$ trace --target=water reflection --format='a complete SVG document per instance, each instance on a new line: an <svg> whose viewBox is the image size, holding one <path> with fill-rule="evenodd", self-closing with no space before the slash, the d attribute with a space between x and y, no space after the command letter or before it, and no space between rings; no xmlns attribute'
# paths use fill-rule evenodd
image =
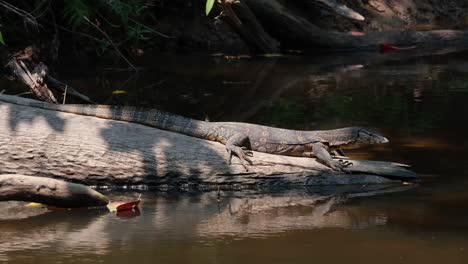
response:
<svg viewBox="0 0 468 264"><path fill-rule="evenodd" d="M52 249L62 253L64 258L72 258L79 255L87 256L91 259L96 255L106 256L125 247L132 247L142 241L158 243L169 240L170 241L236 239L274 236L287 231L329 227L354 229L385 225L387 221L385 215L359 216L345 210L334 208L338 204L342 204L352 197L364 197L406 190L413 187L391 186L374 186L370 187L354 187L354 191L346 190L340 195L325 194L327 190L312 194L310 190L299 190L271 193L223 193L219 203L216 193L182 194L173 195L148 193L144 195L141 216L139 211L130 218L109 213L105 210L94 209L86 210L71 210L49 211L39 215L19 220L4 220L0 222L0 262L13 259L24 260L35 258L46 259ZM16 204L24 211L35 209L23 207L23 204ZM150 250L147 246L143 251Z"/></svg>
<svg viewBox="0 0 468 264"><path fill-rule="evenodd" d="M351 228L362 228L379 225L383 225L387 222L385 216L363 218L359 218L349 214L345 211L333 211L333 207L337 204L343 201L341 197L273 197L269 196L267 197L245 198L238 198L232 199L227 207L219 213L203 221L197 228L197 232L202 236L218 237L226 235L238 238L245 237L267 237L272 235L276 235L289 230L298 230L328 227Z"/></svg>
<svg viewBox="0 0 468 264"><path fill-rule="evenodd" d="M106 253L108 241L106 231L108 220L107 214L102 210L76 210L72 211L64 210L59 211L49 211L29 218L18 220L4 220L0 222L0 260L9 260L8 254L12 253L16 255L20 251L28 254L20 254L19 256L31 258L35 255L42 255L41 251L54 248L66 251L69 250L83 250L95 252L102 254ZM23 212L29 210L35 210L28 208L22 208ZM24 203L17 206L24 206Z"/></svg>

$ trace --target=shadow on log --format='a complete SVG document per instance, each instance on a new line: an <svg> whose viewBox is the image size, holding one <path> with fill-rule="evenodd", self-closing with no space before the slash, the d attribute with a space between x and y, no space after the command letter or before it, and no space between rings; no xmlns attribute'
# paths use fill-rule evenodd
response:
<svg viewBox="0 0 468 264"><path fill-rule="evenodd" d="M105 196L94 190L86 186L79 184L71 183L59 180L41 177L28 176L15 174L4 174L0 176L0 201L18 201L35 202L53 206L66 208L79 207L104 206L108 204L108 200Z"/></svg>
<svg viewBox="0 0 468 264"><path fill-rule="evenodd" d="M47 110L0 102L0 173L15 173L60 178L90 185L141 185L167 187L204 186L234 188L258 186L329 185L346 184L371 184L392 182L389 178L407 181L417 179L417 175L395 164L382 162L356 161L354 166L345 174L336 172L310 158L291 157L254 152L253 164L247 173L238 160L234 159L232 165L226 165L227 154L224 146L220 143L203 140L136 124ZM0 101L5 100L6 96L0 94Z"/></svg>

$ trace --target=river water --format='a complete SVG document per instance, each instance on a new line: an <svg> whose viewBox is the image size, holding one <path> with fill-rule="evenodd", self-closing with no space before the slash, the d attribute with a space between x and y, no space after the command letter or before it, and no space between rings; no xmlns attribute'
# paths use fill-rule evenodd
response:
<svg viewBox="0 0 468 264"><path fill-rule="evenodd" d="M424 178L420 185L400 186L363 186L319 189L315 188L300 188L293 190L254 190L246 192L221 191L219 202L216 192L104 191L114 199L131 199L143 192L141 210L132 214L116 215L99 209L83 210L46 211L39 208L23 209L21 204L11 204L0 223L0 262L23 263L62 263L85 262L132 263L407 263L468 263L468 124L468 52L447 54L361 54L323 55L311 57L288 56L275 58L235 59L218 56L153 56L151 61L140 60L140 65L146 65L144 71L138 75L92 63L63 67L57 75L63 81L104 103L155 107L198 119L243 121L297 129L326 129L352 125L370 126L388 136L390 144L357 150L349 153L353 158L387 160L408 164ZM19 210L23 219L6 219L13 210ZM24 211L37 211L39 215L27 217Z"/></svg>

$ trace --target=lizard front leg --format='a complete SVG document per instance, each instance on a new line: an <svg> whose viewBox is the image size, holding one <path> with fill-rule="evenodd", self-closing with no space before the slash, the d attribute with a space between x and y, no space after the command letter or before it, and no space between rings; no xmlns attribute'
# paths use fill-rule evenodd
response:
<svg viewBox="0 0 468 264"><path fill-rule="evenodd" d="M241 163L248 172L248 170L247 163L251 165L253 164L249 157L253 155L252 151L248 149L247 148L249 142L249 138L245 135L241 133L237 133L231 136L230 136L225 145L228 153L228 163L230 166L232 158L233 154L234 154L240 159Z"/></svg>
<svg viewBox="0 0 468 264"><path fill-rule="evenodd" d="M342 165L346 167L352 166L354 164L347 159L349 159L347 155L345 154L343 150L339 148L336 148L332 150L331 149L330 153L332 157L337 158L338 158Z"/></svg>
<svg viewBox="0 0 468 264"><path fill-rule="evenodd" d="M313 143L312 146L312 152L319 162L327 166L336 171L343 171L344 167L345 167L343 164L336 160L334 160L329 152L327 145L326 147L323 143L317 142L319 143Z"/></svg>

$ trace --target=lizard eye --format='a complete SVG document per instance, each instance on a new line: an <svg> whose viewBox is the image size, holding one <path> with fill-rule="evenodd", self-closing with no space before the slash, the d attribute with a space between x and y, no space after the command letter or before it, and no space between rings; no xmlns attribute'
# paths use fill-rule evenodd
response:
<svg viewBox="0 0 468 264"><path fill-rule="evenodd" d="M364 131L359 131L358 134L358 138L361 140L368 140L372 138L372 137L368 132Z"/></svg>

